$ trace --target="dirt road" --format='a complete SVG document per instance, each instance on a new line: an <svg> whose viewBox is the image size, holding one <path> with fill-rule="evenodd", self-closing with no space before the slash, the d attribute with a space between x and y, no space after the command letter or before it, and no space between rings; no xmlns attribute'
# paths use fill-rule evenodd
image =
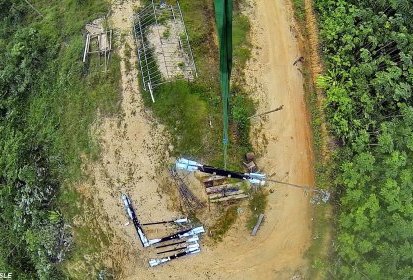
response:
<svg viewBox="0 0 413 280"><path fill-rule="evenodd" d="M115 232L112 245L109 249L112 257L108 262L119 269L118 279L293 279L299 279L306 274L308 264L303 256L310 244L311 224L309 198L301 190L272 185L275 192L269 195L269 202L264 224L256 237L251 237L245 226L246 217L242 214L223 241L215 246L202 245L202 252L198 255L173 262L157 268L148 268L147 261L150 251L142 249L131 226L125 226L126 219L119 197L119 191L128 191L143 211L138 211L142 220L160 220L177 214L167 209L170 199L157 190L160 183L157 174L158 162L168 157L166 143L167 136L162 127L155 122L145 110L139 93L136 69L126 72L125 59L133 63L136 57L125 58L122 45L119 53L122 59L122 116L104 120L97 130L101 136L104 153L102 161L91 168L94 177L92 186L86 185L83 189L90 189L97 202L102 206ZM304 100L303 79L300 72L293 63L300 55L295 37L290 3L283 0L258 0L248 12L252 22L253 32L254 54L248 66L246 78L255 98L260 101L259 113L284 105L284 110L267 115L266 119L255 120L252 140L261 153L258 164L268 174L273 174L272 178L306 185L313 185L311 157L310 133ZM117 31L128 35L132 27L133 6L138 5L138 1L121 1L113 7L112 24ZM133 46L133 37L125 36L126 44Z"/></svg>

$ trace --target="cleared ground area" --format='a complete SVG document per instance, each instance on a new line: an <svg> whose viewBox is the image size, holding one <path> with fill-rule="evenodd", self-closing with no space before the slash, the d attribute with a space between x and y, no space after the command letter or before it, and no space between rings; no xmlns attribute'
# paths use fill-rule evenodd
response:
<svg viewBox="0 0 413 280"><path fill-rule="evenodd" d="M273 185L268 186L275 191L270 194L265 220L257 236L251 237L245 226L245 219L242 215L222 241L215 246L203 241L201 254L169 263L158 268L149 268L147 262L150 252L142 250L133 228L124 224L126 220L120 200L120 191L128 191L138 206L137 210L143 221L158 220L175 215L171 201L158 189L166 170L156 170L159 161L167 157L167 136L164 131L145 110L138 90L138 78L136 70L125 71L125 61L122 61L122 103L123 115L117 118L103 120L96 132L101 135L104 154L102 161L91 168L94 178L94 186L84 185L83 190L89 190L108 217L115 234L110 262L120 269L119 279L292 279L299 279L306 274L307 264L304 255L311 241L311 211L309 199L302 190ZM248 12L253 28L253 57L248 64L246 76L248 85L253 95L260 103L258 112L263 112L284 105L283 110L269 114L264 118L253 121L254 128L251 138L261 156L257 164L274 179L305 185L313 185L310 131L305 105L302 74L293 62L300 57L290 3L286 1L261 0L253 2ZM112 22L115 29L128 35L132 27L133 6L139 3L134 1L123 1L113 9ZM121 48L120 53L124 60L137 61L135 56L125 57ZM126 36L125 42L133 47L133 38Z"/></svg>

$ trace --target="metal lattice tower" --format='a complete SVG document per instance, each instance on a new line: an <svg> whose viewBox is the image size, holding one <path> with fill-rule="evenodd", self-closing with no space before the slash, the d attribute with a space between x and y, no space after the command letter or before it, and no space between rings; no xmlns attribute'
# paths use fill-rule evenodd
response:
<svg viewBox="0 0 413 280"><path fill-rule="evenodd" d="M179 2L175 5L157 4L152 0L150 4L142 8L134 17L134 32L137 50L139 65L141 73L142 83L144 90L150 91L153 102L154 100L152 90L158 86L173 79L182 79L193 80L197 75L197 70L194 61L193 55Z"/></svg>

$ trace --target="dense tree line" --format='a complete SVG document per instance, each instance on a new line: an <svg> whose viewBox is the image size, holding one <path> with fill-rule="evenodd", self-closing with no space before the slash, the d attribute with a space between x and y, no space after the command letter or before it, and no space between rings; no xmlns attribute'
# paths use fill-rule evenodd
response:
<svg viewBox="0 0 413 280"><path fill-rule="evenodd" d="M412 94L413 76L413 4L410 0L337 0L316 0L316 4L322 41L322 50L327 72L318 80L318 84L325 89L326 97L325 108L332 132L335 136L339 145L336 158L338 175L336 182L339 194L336 241L334 246L336 257L334 271L340 279L413 279L413 98Z"/></svg>

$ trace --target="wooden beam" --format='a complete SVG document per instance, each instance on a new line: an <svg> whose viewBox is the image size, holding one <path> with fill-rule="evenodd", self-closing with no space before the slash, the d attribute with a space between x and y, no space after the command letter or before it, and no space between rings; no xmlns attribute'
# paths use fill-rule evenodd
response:
<svg viewBox="0 0 413 280"><path fill-rule="evenodd" d="M229 189L233 189L235 188L240 189L242 185L242 183L238 183L234 184L228 184L222 185L211 187L207 187L206 189L206 193L209 194L215 193L223 191L223 190L229 188Z"/></svg>
<svg viewBox="0 0 413 280"><path fill-rule="evenodd" d="M245 193L244 192L243 190L238 190L236 191L224 192L224 191L220 193L217 193L209 195L210 200L211 199L214 199L224 197L229 197L241 194Z"/></svg>
<svg viewBox="0 0 413 280"><path fill-rule="evenodd" d="M245 198L249 197L248 195L244 194L241 194L237 195L226 197L221 198L217 199L209 200L214 203L219 202L227 201L232 200L236 200Z"/></svg>

